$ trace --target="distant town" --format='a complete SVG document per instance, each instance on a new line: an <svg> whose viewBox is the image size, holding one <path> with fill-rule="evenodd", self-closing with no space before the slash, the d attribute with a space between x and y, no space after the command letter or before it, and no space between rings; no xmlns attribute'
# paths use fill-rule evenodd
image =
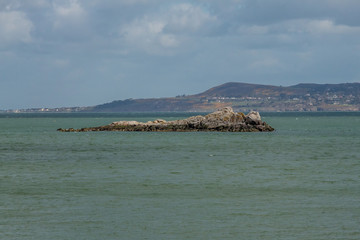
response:
<svg viewBox="0 0 360 240"><path fill-rule="evenodd" d="M308 93L304 95L300 95L295 97L282 96L256 97L242 97L238 98L234 97L213 97L205 100L209 102L230 103L234 107L238 109L256 109L260 111L268 111L272 112L279 111L283 112L288 111L359 111L360 100L359 96L347 95L339 95L326 92L324 95L316 94L312 95Z"/></svg>
<svg viewBox="0 0 360 240"><path fill-rule="evenodd" d="M0 110L0 114L1 112L6 113L37 113L46 112L50 112L54 113L59 112L65 113L66 112L87 112L85 111L89 108L87 107L62 107L60 108L34 108L24 109L6 110Z"/></svg>

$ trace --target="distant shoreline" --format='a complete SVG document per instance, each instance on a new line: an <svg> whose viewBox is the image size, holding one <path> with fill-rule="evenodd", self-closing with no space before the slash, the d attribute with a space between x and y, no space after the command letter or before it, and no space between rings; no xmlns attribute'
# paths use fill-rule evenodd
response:
<svg viewBox="0 0 360 240"><path fill-rule="evenodd" d="M0 112L0 118L46 118L90 118L94 117L99 118L111 117L115 118L128 117L137 117L156 118L160 117L164 118L185 117L183 118L189 117L196 114L199 115L205 115L209 112L110 112L106 113L88 112L75 112L71 113L65 112L55 112L38 113L34 112L14 113L8 113ZM328 117L333 117L352 116L356 117L360 116L360 111L344 112L346 111L328 112L323 111L321 112L294 112L261 112L261 117L297 117L301 116Z"/></svg>
<svg viewBox="0 0 360 240"><path fill-rule="evenodd" d="M256 111L264 113L265 112L355 112L360 111L360 83L324 84L302 84L286 87L243 83L231 82L210 89L204 92L193 95L184 95L167 98L134 99L118 100L112 102L94 106L82 107L37 108L9 110L0 110L0 112L11 113L67 113L82 112L95 113L108 112L112 113L117 112L191 112L208 113L227 106L231 106L235 111L242 112Z"/></svg>

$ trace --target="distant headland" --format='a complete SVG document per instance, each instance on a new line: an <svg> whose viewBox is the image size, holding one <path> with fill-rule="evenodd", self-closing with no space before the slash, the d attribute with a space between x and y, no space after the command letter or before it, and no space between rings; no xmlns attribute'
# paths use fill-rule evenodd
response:
<svg viewBox="0 0 360 240"><path fill-rule="evenodd" d="M223 107L230 106L236 111L247 112L254 110L262 112L312 111L310 112L323 111L360 111L360 83L322 84L302 84L286 87L233 82L229 82L219 86L214 87L204 92L193 95L184 95L166 98L134 99L118 100L108 103L86 107L37 108L18 110L9 110L5 112L210 112Z"/></svg>
<svg viewBox="0 0 360 240"><path fill-rule="evenodd" d="M253 111L246 115L240 112L238 113L234 112L230 106L217 111L204 116L200 115L181 120L167 121L160 119L153 121L146 122L146 123L134 121L122 121L114 122L108 125L102 126L77 129L69 128L71 129L58 129L58 131L65 132L78 132L101 131L119 131L164 132L182 132L205 131L232 132L269 132L275 130L271 126L261 120L260 113Z"/></svg>

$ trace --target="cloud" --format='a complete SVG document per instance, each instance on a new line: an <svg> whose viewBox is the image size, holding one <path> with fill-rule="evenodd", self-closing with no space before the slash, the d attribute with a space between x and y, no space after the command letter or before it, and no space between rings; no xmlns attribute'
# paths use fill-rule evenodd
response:
<svg viewBox="0 0 360 240"><path fill-rule="evenodd" d="M95 6L102 5L108 5L112 6L117 5L129 5L146 4L151 4L149 0L115 0L111 1L111 0L106 1L102 0L92 0L91 3L93 5L97 5ZM152 0L152 4L155 4L159 1L153 0Z"/></svg>
<svg viewBox="0 0 360 240"><path fill-rule="evenodd" d="M83 14L84 16L84 11L77 0L69 0L67 4L65 5L59 5L55 3L54 4L54 9L56 14L61 17L68 18L82 18Z"/></svg>
<svg viewBox="0 0 360 240"><path fill-rule="evenodd" d="M343 34L360 33L360 27L348 26L349 25L340 24L336 24L331 20L306 20L301 22L300 23L300 24L304 30L304 31L308 32L312 34Z"/></svg>
<svg viewBox="0 0 360 240"><path fill-rule="evenodd" d="M122 26L120 33L127 43L133 46L144 50L149 53L158 53L168 49L177 47L181 45L181 43L196 35L205 33L211 29L211 25L215 23L217 19L204 10L203 8L189 4L178 4L165 9L159 13L150 15L146 15L140 18L134 20L130 23Z"/></svg>
<svg viewBox="0 0 360 240"><path fill-rule="evenodd" d="M179 41L174 34L169 34L164 32L164 28L167 24L164 22L159 20L149 19L149 21L147 17L142 18L144 19L136 20L130 24L123 27L121 32L127 43L136 47L138 47L146 51L151 52L161 50L161 48L169 48L178 46Z"/></svg>
<svg viewBox="0 0 360 240"><path fill-rule="evenodd" d="M54 24L55 28L62 27L63 27L69 24L73 24L77 25L83 23L86 15L85 11L77 0L70 0L65 4L60 5L56 3L53 4L54 11L56 15L57 19L56 19Z"/></svg>
<svg viewBox="0 0 360 240"><path fill-rule="evenodd" d="M284 21L278 23L263 25L243 25L238 28L239 33L244 34L258 35L265 34L283 33L306 34L344 34L359 33L360 27L354 26L350 26L342 24L337 24L333 21L328 19L298 19L294 20L290 20Z"/></svg>
<svg viewBox="0 0 360 240"><path fill-rule="evenodd" d="M53 61L53 65L59 68L64 68L68 66L69 66L69 60L65 59L54 59Z"/></svg>
<svg viewBox="0 0 360 240"><path fill-rule="evenodd" d="M4 11L0 13L0 43L4 44L8 44L20 42L29 43L32 39L31 32L34 27L33 23L28 19L25 13L18 11Z"/></svg>
<svg viewBox="0 0 360 240"><path fill-rule="evenodd" d="M279 68L283 68L283 66L277 58L271 57L266 56L265 58L257 59L251 62L249 66L250 70L257 70L261 69L262 71L266 68L267 69L272 69L276 68L277 71Z"/></svg>
<svg viewBox="0 0 360 240"><path fill-rule="evenodd" d="M68 0L66 1L54 1L50 9L53 14L47 14L46 17L47 20L52 23L52 28L50 33L43 35L54 41L61 41L66 44L69 43L83 41L90 39L92 27L89 23L89 16L83 5L80 1L76 0ZM45 26L46 28L49 26Z"/></svg>
<svg viewBox="0 0 360 240"><path fill-rule="evenodd" d="M29 1L17 0L1 0L0 3L0 9L2 8L8 10L8 11L13 10L25 9L29 9L34 8L47 6L49 5L49 1L47 0L33 0Z"/></svg>
<svg viewBox="0 0 360 240"><path fill-rule="evenodd" d="M351 41L351 39L356 39L360 34L360 27L356 26L351 26L343 24L336 24L333 20L327 19L293 19L270 24L258 25L250 25L246 24L239 26L237 30L233 32L230 36L237 37L244 48L284 48L286 47L288 51L302 51L302 48L309 45L321 47L325 46L342 46L346 38L348 45Z"/></svg>
<svg viewBox="0 0 360 240"><path fill-rule="evenodd" d="M207 29L208 25L212 25L216 22L217 18L206 11L203 8L189 4L178 4L170 8L170 9L164 17L167 23L167 30L171 32L192 33L200 31L198 30L203 30L203 28Z"/></svg>

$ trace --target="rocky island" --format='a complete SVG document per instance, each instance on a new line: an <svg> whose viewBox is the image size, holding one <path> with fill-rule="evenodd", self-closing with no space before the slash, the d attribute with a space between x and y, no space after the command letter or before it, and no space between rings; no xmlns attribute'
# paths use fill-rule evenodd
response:
<svg viewBox="0 0 360 240"><path fill-rule="evenodd" d="M258 112L252 111L246 115L241 112L234 112L231 107L226 107L205 116L194 116L183 120L167 121L160 119L153 121L146 122L128 121L122 121L114 122L108 125L102 126L77 129L70 128L66 129L59 128L58 131L65 132L77 132L100 131L149 131L166 132L177 131L181 132L200 131L238 132L269 132L275 130L271 126L261 120L260 114Z"/></svg>

